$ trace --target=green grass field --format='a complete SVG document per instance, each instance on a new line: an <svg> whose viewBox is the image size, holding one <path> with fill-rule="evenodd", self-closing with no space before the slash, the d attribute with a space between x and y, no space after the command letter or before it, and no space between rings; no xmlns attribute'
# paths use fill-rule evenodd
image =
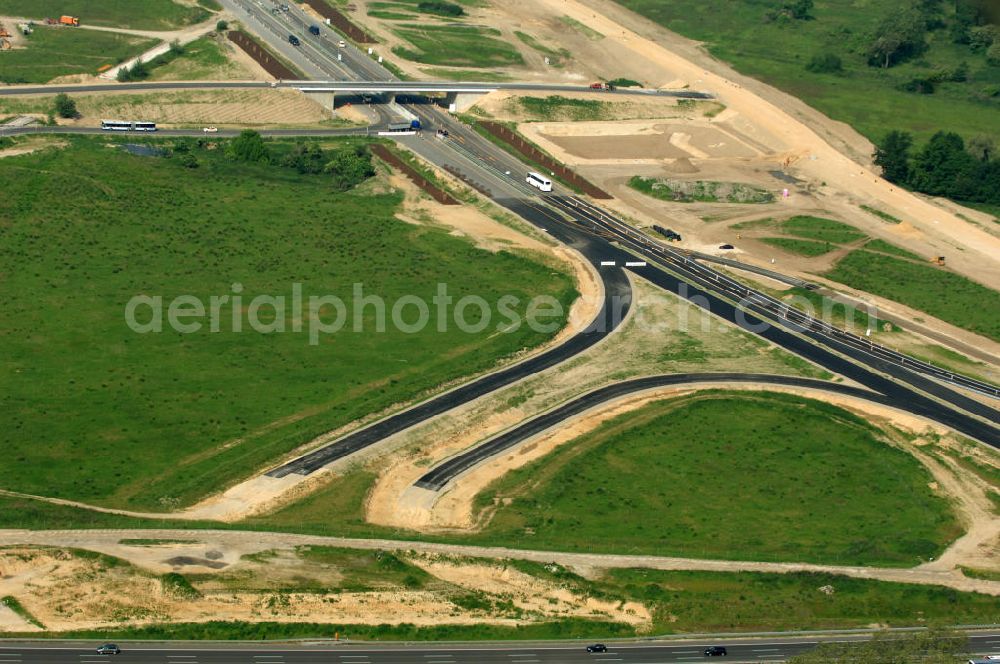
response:
<svg viewBox="0 0 1000 664"><path fill-rule="evenodd" d="M549 120L574 121L599 120L607 117L612 108L611 104L597 100L569 98L552 95L547 97L518 97L516 101L521 107L525 113Z"/></svg>
<svg viewBox="0 0 1000 664"><path fill-rule="evenodd" d="M497 510L479 540L531 548L598 552L637 553L733 559L803 561L843 564L915 565L935 555L962 532L946 500L934 495L927 486L930 476L912 456L878 441L872 428L852 414L821 402L787 395L720 392L697 398L658 402L612 420L539 461L512 472L476 498L478 506Z"/></svg>
<svg viewBox="0 0 1000 664"><path fill-rule="evenodd" d="M0 58L0 81L11 84L24 83L45 83L59 76L75 74L96 74L99 68L105 65L116 65L155 46L156 40L104 32L76 29L38 26L28 38L28 47L4 52Z"/></svg>
<svg viewBox="0 0 1000 664"><path fill-rule="evenodd" d="M411 44L414 48L393 47L393 54L414 62L432 65L458 67L478 67L485 68L524 65L523 58L516 48L499 38L502 32L491 28L457 25L428 25L406 24L393 28L397 35Z"/></svg>
<svg viewBox="0 0 1000 664"><path fill-rule="evenodd" d="M791 253L803 256L810 257L820 256L829 252L837 247L827 242L823 242L791 238L767 237L760 240L770 245Z"/></svg>
<svg viewBox="0 0 1000 664"><path fill-rule="evenodd" d="M203 8L186 6L169 0L0 0L0 15L31 18L35 20L66 15L78 17L82 24L87 24L143 30L175 30L207 19L211 14ZM88 30L87 35L96 34Z"/></svg>
<svg viewBox="0 0 1000 664"><path fill-rule="evenodd" d="M878 140L890 129L911 131L921 143L938 130L953 131L968 137L981 132L1000 137L1000 106L994 92L1000 85L1000 67L988 66L983 55L971 53L967 46L951 43L947 29L931 33L929 50L918 58L885 70L867 65L863 54L866 38L882 17L897 7L864 0L818 0L812 13L814 21L766 22L765 14L782 3L769 1L735 2L728 0L617 0L621 4L686 37L706 42L710 52L745 74L758 78L794 95L833 118L848 123L871 139ZM964 61L969 67L967 83L943 83L934 95L922 95L904 91L897 87L918 76L953 68ZM817 74L806 71L804 66L818 53L833 53L843 58L843 74ZM942 2L947 13L952 5Z"/></svg>
<svg viewBox="0 0 1000 664"><path fill-rule="evenodd" d="M567 583L584 588L590 586L595 595L623 596L652 604L654 617L653 633L690 633L776 631L808 629L863 628L875 623L892 627L929 623L979 624L979 619L992 623L1000 614L996 598L984 594L964 593L941 587L873 581L822 574L715 573L711 572L668 572L638 569L610 570L596 582L572 579ZM833 590L829 594L819 590L828 586Z"/></svg>
<svg viewBox="0 0 1000 664"><path fill-rule="evenodd" d="M823 276L854 288L896 301L934 316L952 324L995 340L1000 340L1000 319L995 313L1000 310L1000 292L986 287L959 275L928 263L916 263L907 259L860 250L850 253L838 262L834 269Z"/></svg>
<svg viewBox="0 0 1000 664"><path fill-rule="evenodd" d="M780 223L777 227L784 233L801 238L836 244L844 244L853 242L866 238L865 233L845 223L834 220L812 216L796 215Z"/></svg>
<svg viewBox="0 0 1000 664"><path fill-rule="evenodd" d="M338 193L325 176L302 176L292 169L229 162L219 151L197 151L198 169L185 168L179 160L133 156L105 146L104 139L72 140L72 147L5 159L0 166L0 185L7 203L0 213L5 238L0 251L5 268L0 293L5 302L0 318L0 400L5 426L0 488L141 509L164 509L189 502L247 474L316 435L425 393L444 383L494 366L497 360L551 337L523 326L516 332L495 335L495 323L480 332L436 331L436 324L411 335L388 323L385 333L375 333L375 305L365 308L363 331L354 333L349 315L345 329L310 346L307 331L266 334L250 331L244 310L256 294L291 297L292 284L301 282L304 296L331 294L343 298L348 312L353 311L353 283L393 304L406 294L430 300L442 282L456 299L474 293L493 303L507 293L521 299L513 308L522 312L533 294L550 294L566 306L576 296L569 276L507 252L489 253L436 228L409 225L392 218L400 197L394 194ZM242 284L242 333L232 332L232 306L222 308L220 332L170 333L138 334L125 325L125 303L138 294L163 296L165 304L186 293L209 303L209 296L234 295L233 283ZM296 320L286 307L286 330ZM403 316L411 322L417 313L411 308Z"/></svg>
<svg viewBox="0 0 1000 664"><path fill-rule="evenodd" d="M218 41L210 36L201 38L187 44L183 48L183 53L160 66L155 66L155 60L150 72L149 80L192 80L207 79L218 80L231 77L230 72L244 74L233 64L222 50Z"/></svg>
<svg viewBox="0 0 1000 664"><path fill-rule="evenodd" d="M873 239L864 245L865 251L884 253L913 260L922 261L925 260L918 255L896 246L890 243L880 239Z"/></svg>

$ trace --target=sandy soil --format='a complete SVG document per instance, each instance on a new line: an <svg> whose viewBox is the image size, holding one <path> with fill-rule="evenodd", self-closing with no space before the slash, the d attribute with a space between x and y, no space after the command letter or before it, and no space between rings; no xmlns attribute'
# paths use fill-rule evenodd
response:
<svg viewBox="0 0 1000 664"><path fill-rule="evenodd" d="M436 577L466 589L501 596L513 596L515 605L522 609L533 613L610 620L642 627L651 623L652 618L646 606L636 602L624 602L603 601L593 598L582 598L557 585L508 567L492 564L458 563L446 560L426 560L416 557L413 562Z"/></svg>
<svg viewBox="0 0 1000 664"><path fill-rule="evenodd" d="M584 597L499 564L459 561L436 555L417 556L413 561L436 579L427 590L411 590L391 586L361 591L337 590L344 577L336 567L304 559L287 546L277 551L243 546L232 540L206 552L206 545L169 544L132 546L104 543L92 549L129 561L130 565L112 565L59 548L11 547L0 549L0 596L14 596L47 629L55 631L170 622L203 622L214 620L375 624L519 624L569 617L609 619L642 627L652 622L649 611L642 603L617 603ZM504 608L465 610L448 600L458 590L472 591L492 600L509 600L521 611L514 613ZM166 571L182 571L200 593L197 597L179 595L156 577ZM0 608L0 631L37 631L10 610ZM308 584L335 590L303 593L294 590ZM268 553L248 560L246 553ZM201 560L212 567L188 563Z"/></svg>
<svg viewBox="0 0 1000 664"><path fill-rule="evenodd" d="M657 160L685 158L704 159L720 158L727 159L747 159L760 156L760 151L755 148L735 129L706 121L693 121L683 124L640 120L636 121L594 122L542 122L520 124L519 130L563 162L572 163L602 162L614 164L633 163L637 160Z"/></svg>
<svg viewBox="0 0 1000 664"><path fill-rule="evenodd" d="M706 112L720 109L720 105L714 102L696 102L690 105L680 105L677 99L666 97L632 98L623 101L621 97L610 98L603 92L558 94L562 98L602 102L603 108L602 120L675 119L690 121L703 117ZM519 102L522 97L535 98L547 96L544 92L527 93L499 90L490 93L479 99L470 111L476 115L507 122L544 121L548 122L571 121L572 117L537 117L527 112Z"/></svg>
<svg viewBox="0 0 1000 664"><path fill-rule="evenodd" d="M878 177L866 166L841 153L796 115L727 77L710 70L707 66L640 34L622 24L609 3L599 2L600 13L578 0L543 0L537 4L553 16L569 15L605 35L606 47L617 52L616 62L642 62L646 68L659 70L656 83L686 81L694 88L712 92L728 109L715 119L728 122L755 141L767 146L799 177L814 183L826 182L827 196L845 198L855 204L865 203L890 212L903 219L926 236L929 245L941 248L942 255L962 249L962 261L953 267L957 272L987 285L1000 283L1000 240L932 203L892 185Z"/></svg>

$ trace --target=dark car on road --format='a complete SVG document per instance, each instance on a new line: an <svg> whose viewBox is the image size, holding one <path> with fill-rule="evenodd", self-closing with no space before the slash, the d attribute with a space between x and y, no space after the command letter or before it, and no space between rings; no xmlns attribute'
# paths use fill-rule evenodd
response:
<svg viewBox="0 0 1000 664"><path fill-rule="evenodd" d="M308 29L308 31L312 34L317 36L320 34L320 30L319 26L315 25L311 25Z"/></svg>
<svg viewBox="0 0 1000 664"><path fill-rule="evenodd" d="M97 654L105 655L110 654L117 655L121 653L120 648L115 644L111 643L107 643L97 648Z"/></svg>
<svg viewBox="0 0 1000 664"><path fill-rule="evenodd" d="M717 656L727 656L727 648L720 646L709 646L704 651L704 656L708 656L712 657Z"/></svg>
<svg viewBox="0 0 1000 664"><path fill-rule="evenodd" d="M289 43L294 46L299 46L300 44L300 40L294 35L290 35L288 38Z"/></svg>
<svg viewBox="0 0 1000 664"><path fill-rule="evenodd" d="M603 644L595 644L589 645L586 649L588 653L603 653L607 652L607 647Z"/></svg>

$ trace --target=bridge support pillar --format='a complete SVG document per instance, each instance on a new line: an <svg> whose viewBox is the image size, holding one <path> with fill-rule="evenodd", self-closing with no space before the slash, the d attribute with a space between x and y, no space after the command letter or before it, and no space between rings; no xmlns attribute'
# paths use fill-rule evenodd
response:
<svg viewBox="0 0 1000 664"><path fill-rule="evenodd" d="M446 97L448 107L450 112L465 112L488 93L483 92L471 92L467 93L457 92L449 92Z"/></svg>
<svg viewBox="0 0 1000 664"><path fill-rule="evenodd" d="M303 92L312 100L324 107L332 111L335 109L335 93L331 91L322 91L316 92L303 90Z"/></svg>

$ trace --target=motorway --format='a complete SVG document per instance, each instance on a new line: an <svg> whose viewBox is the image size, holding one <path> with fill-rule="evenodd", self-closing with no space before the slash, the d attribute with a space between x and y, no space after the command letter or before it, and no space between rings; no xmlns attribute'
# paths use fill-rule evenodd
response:
<svg viewBox="0 0 1000 664"><path fill-rule="evenodd" d="M427 128L448 128L451 138L398 137L399 142L437 166L465 175L497 202L584 255L601 273L608 295L608 262L617 270L638 258L646 258L646 266L625 268L723 318L892 400L897 406L939 422L986 443L1000 447L1000 413L978 401L944 386L941 380L996 397L996 387L947 372L846 333L803 314L635 231L609 213L559 189L544 197L520 181L525 168L520 162L432 104L419 104L406 107ZM293 473L308 474L413 425L564 360L597 342L600 332L589 331L540 356L458 388L353 433L268 473L278 477ZM313 20L294 11L274 15L245 0L223 0L232 9L245 12L248 25L261 24L261 35L286 57L298 57L297 64L310 65L318 76L332 75L373 80L393 78L391 73L356 48L339 49L323 34L318 43L304 42L300 50L287 44L284 36ZM601 315L609 316L607 299Z"/></svg>
<svg viewBox="0 0 1000 664"><path fill-rule="evenodd" d="M95 664L103 662L157 664L491 664L574 664L578 663L655 664L713 661L704 657L703 650L707 645L723 645L729 650L725 662L770 662L781 661L815 647L820 641L817 637L797 637L690 641L608 642L608 653L590 654L585 652L586 641L572 644L558 643L449 645L416 643L380 646L343 644L318 646L263 644L205 645L119 644L124 652L117 656L97 656L93 648L80 645L0 643L0 662L8 664ZM985 631L970 634L970 651L983 653L1000 651L1000 632ZM833 641L859 641L867 639L868 635L846 635L823 639Z"/></svg>

